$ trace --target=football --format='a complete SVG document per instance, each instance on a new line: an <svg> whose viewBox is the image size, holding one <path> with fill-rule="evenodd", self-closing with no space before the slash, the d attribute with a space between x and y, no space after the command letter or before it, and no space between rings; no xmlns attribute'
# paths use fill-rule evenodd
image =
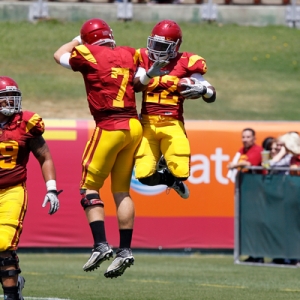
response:
<svg viewBox="0 0 300 300"><path fill-rule="evenodd" d="M194 80L189 77L185 77L180 79L177 85L177 89L179 93L188 89L189 89L189 88L181 84L184 84L182 83L187 84L194 84ZM191 97L193 98L188 98L191 99L196 99L200 97Z"/></svg>

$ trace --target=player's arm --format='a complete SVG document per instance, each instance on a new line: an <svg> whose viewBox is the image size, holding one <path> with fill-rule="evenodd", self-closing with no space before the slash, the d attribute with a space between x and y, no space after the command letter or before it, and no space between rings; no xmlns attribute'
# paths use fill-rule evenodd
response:
<svg viewBox="0 0 300 300"><path fill-rule="evenodd" d="M61 46L54 54L54 59L57 63L66 68L71 69L71 67L69 63L69 61L71 54L73 48L81 44L81 40L80 36L77 36L71 41Z"/></svg>
<svg viewBox="0 0 300 300"><path fill-rule="evenodd" d="M214 102L216 99L216 91L214 87L206 80L204 78L201 74L197 73L196 73L191 76L191 77L197 79L200 83L206 87L206 92L202 97L205 102L210 103Z"/></svg>
<svg viewBox="0 0 300 300"><path fill-rule="evenodd" d="M49 180L56 180L56 176L55 169L51 154L47 144L42 136L41 136L30 139L30 144L29 144L31 152L32 152L38 161L41 167L42 172L45 182Z"/></svg>
<svg viewBox="0 0 300 300"><path fill-rule="evenodd" d="M134 88L135 92L140 92L146 90L147 87L153 77L163 76L170 73L166 70L160 70L164 67L170 62L168 61L163 60L161 61L155 61L151 67L147 72L143 67L139 67L134 79Z"/></svg>
<svg viewBox="0 0 300 300"><path fill-rule="evenodd" d="M143 78L146 74L146 70L144 68L140 67L139 67L137 71L133 82L134 84L134 88L135 92L139 92L144 91L147 89L148 83L149 83L151 78L149 78L149 81L143 81L143 83L142 83L140 78L142 77Z"/></svg>
<svg viewBox="0 0 300 300"><path fill-rule="evenodd" d="M210 103L214 102L216 99L216 91L214 87L207 81L204 78L200 73L195 73L191 75L191 77L195 83L193 84L182 84L189 88L186 90L181 92L181 93L186 99L191 98L196 96L201 97L205 102Z"/></svg>
<svg viewBox="0 0 300 300"><path fill-rule="evenodd" d="M29 146L31 151L34 155L38 161L41 167L43 177L46 184L47 192L42 205L44 208L48 202L50 203L49 214L51 215L55 213L59 208L59 204L58 195L63 191L57 191L56 182L56 173L55 168L50 151L47 144L42 136L38 136L30 140Z"/></svg>

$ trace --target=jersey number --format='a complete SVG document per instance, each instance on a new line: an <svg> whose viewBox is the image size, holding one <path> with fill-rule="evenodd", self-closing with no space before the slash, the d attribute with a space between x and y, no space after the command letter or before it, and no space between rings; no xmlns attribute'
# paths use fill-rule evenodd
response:
<svg viewBox="0 0 300 300"><path fill-rule="evenodd" d="M166 75L162 77L155 77L153 78L154 80L152 84L148 86L146 97L145 101L148 102L164 104L169 105L177 105L178 103L178 96L173 94L177 89L177 86L179 79L177 76ZM168 87L163 90L159 93L151 92L160 84L158 83L162 83L168 86Z"/></svg>
<svg viewBox="0 0 300 300"><path fill-rule="evenodd" d="M124 77L122 79L121 85L118 92L116 99L113 100L113 106L116 107L124 107L124 102L123 100L126 89L128 83L129 77L129 69L119 68L112 68L111 77L114 78L118 78L116 77L120 76Z"/></svg>
<svg viewBox="0 0 300 300"><path fill-rule="evenodd" d="M5 169L13 169L16 165L17 157L19 149L18 143L15 141L7 141L5 142L1 142L0 145L0 168Z"/></svg>

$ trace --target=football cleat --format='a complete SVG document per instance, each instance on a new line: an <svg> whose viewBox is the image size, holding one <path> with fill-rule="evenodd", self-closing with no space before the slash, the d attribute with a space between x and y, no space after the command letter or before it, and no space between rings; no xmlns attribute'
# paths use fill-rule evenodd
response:
<svg viewBox="0 0 300 300"><path fill-rule="evenodd" d="M90 271L92 271L96 269L100 266L103 261L108 260L112 257L113 257L113 251L108 244L109 243L101 243L96 245L95 245L93 249L92 248L92 253L89 259L85 265L83 266L83 270L87 272Z"/></svg>
<svg viewBox="0 0 300 300"><path fill-rule="evenodd" d="M121 276L127 268L134 264L134 257L133 257L131 249L127 248L122 248L117 250L115 259L113 261L104 274L105 278L115 278Z"/></svg>
<svg viewBox="0 0 300 300"><path fill-rule="evenodd" d="M23 276L19 275L18 278L18 288L19 300L24 300L23 296L22 295L22 291L25 285L25 280Z"/></svg>
<svg viewBox="0 0 300 300"><path fill-rule="evenodd" d="M168 187L168 189L172 189L176 191L179 194L181 198L186 199L189 197L190 193L188 188L186 184L179 180L175 179L175 181L172 186Z"/></svg>
<svg viewBox="0 0 300 300"><path fill-rule="evenodd" d="M163 155L162 155L159 160L156 166L156 169L157 171L161 171L167 168L167 164L165 159Z"/></svg>

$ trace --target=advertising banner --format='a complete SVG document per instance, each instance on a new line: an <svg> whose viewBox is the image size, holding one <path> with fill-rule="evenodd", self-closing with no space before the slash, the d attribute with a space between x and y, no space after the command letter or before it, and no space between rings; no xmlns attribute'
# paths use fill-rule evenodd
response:
<svg viewBox="0 0 300 300"><path fill-rule="evenodd" d="M227 178L227 165L235 156L237 151L242 147L241 132L245 127L252 127L257 132L257 144L261 144L262 140L268 136L277 136L288 131L296 131L300 127L300 123L293 122L209 121L186 121L186 128L191 146L191 175L186 182L190 190L190 197L184 201L174 190L167 190L166 186L149 187L141 184L135 179L133 171L131 186L131 195L135 203L136 215L132 246L133 248L164 249L234 249L234 185L231 179ZM59 196L61 204L59 211L52 216L48 215L47 208L42 208L42 204L46 190L38 162L32 155L28 166L28 182L29 204L19 247L92 247L93 241L89 226L80 203L79 183L81 175L81 158L86 142L90 137L95 123L91 120L53 120L48 118L45 122L46 130L44 136L48 143L56 166L58 189L63 189L63 193ZM105 222L108 242L114 247L119 247L119 233L114 204L110 189L110 179L108 178L101 192L101 197L105 204L106 217Z"/></svg>

